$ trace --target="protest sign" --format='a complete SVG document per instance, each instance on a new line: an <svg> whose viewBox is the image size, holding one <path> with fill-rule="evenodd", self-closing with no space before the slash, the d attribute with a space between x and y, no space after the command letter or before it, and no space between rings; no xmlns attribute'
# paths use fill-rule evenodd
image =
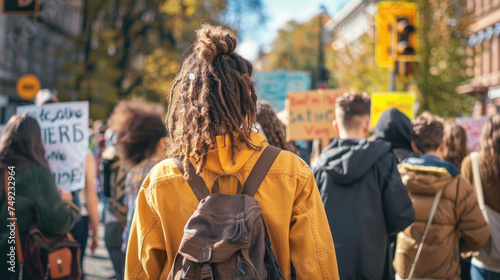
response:
<svg viewBox="0 0 500 280"><path fill-rule="evenodd" d="M86 157L89 141L89 131L88 127L89 113L89 105L87 101L83 102L76 102L56 103L39 106L32 105L26 106L21 106L16 109L18 114L26 113L35 117L39 122L41 129L41 135L45 150L46 156L53 174L56 185L60 188L70 191L74 191L84 188L85 176Z"/></svg>
<svg viewBox="0 0 500 280"><path fill-rule="evenodd" d="M256 90L259 100L266 100L276 112L282 111L285 107L285 100L287 92L298 92L310 90L311 78L309 73L297 71L268 71L264 72L255 72L253 79L256 85Z"/></svg>
<svg viewBox="0 0 500 280"><path fill-rule="evenodd" d="M464 127L467 135L467 147L469 152L477 151L479 148L479 140L481 133L482 129L484 125L489 118L485 116L480 118L457 118L457 122Z"/></svg>
<svg viewBox="0 0 500 280"><path fill-rule="evenodd" d="M399 110L407 116L408 118L413 119L414 115L414 111L415 97L412 93L406 92L391 92L387 93L373 93L371 96L371 127L375 127L376 124L383 112L390 108L395 108Z"/></svg>
<svg viewBox="0 0 500 280"><path fill-rule="evenodd" d="M296 140L329 139L337 137L337 134L333 131L332 122L335 118L335 100L345 91L341 90L324 90L322 91L312 91L291 93L287 94L286 105L286 109L288 113L287 137L287 141Z"/></svg>

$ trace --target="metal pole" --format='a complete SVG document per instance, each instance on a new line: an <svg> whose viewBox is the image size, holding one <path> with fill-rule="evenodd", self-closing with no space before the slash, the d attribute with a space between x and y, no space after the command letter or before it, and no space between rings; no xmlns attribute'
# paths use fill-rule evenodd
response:
<svg viewBox="0 0 500 280"><path fill-rule="evenodd" d="M318 52L318 64L316 76L316 88L318 88L323 81L322 80L322 71L324 63L323 42L323 15L323 11L319 14L318 18L319 28L319 36L318 40L319 45Z"/></svg>
<svg viewBox="0 0 500 280"><path fill-rule="evenodd" d="M395 90L395 86L396 72L389 69L389 90L390 92L394 92Z"/></svg>

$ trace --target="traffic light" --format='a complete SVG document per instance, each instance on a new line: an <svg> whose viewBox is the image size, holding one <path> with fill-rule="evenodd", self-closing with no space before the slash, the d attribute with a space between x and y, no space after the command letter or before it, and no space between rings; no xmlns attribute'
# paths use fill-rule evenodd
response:
<svg viewBox="0 0 500 280"><path fill-rule="evenodd" d="M395 1L381 1L377 3L377 12L375 16L376 32L376 60L378 65L382 67L388 67L394 72L395 61L401 60L404 61L416 61L416 57L418 53L418 8L417 4L413 2Z"/></svg>
<svg viewBox="0 0 500 280"><path fill-rule="evenodd" d="M400 61L396 61L395 64L395 71L398 76L404 81L408 81L412 79L415 74L417 70L417 64L414 62L407 62L409 61L404 62Z"/></svg>
<svg viewBox="0 0 500 280"><path fill-rule="evenodd" d="M406 18L398 18L397 21L397 41L398 39L397 48L397 52L398 56L401 55L411 55L415 54L415 50L412 46L410 42L410 34L414 33L415 31L415 27L411 25L408 19Z"/></svg>
<svg viewBox="0 0 500 280"><path fill-rule="evenodd" d="M395 25L395 32L396 42L394 52L395 60L404 61L415 61L415 57L417 50L417 35L416 28L413 23L411 17L400 17L396 18Z"/></svg>

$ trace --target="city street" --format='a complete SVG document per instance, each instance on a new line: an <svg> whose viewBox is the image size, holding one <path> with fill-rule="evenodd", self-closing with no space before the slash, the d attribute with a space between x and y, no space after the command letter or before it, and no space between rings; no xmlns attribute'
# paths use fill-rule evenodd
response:
<svg viewBox="0 0 500 280"><path fill-rule="evenodd" d="M500 0L9 0L0 0L0 220L0 280L29 279L81 279L124 279L358 279L454 279L471 280L500 279Z"/></svg>
<svg viewBox="0 0 500 280"><path fill-rule="evenodd" d="M89 249L87 249L83 264L84 280L115 279L114 276L115 274L107 251L105 246L104 239L104 226L105 225L101 224L98 231L99 235L98 242L98 246L94 253L95 254L91 254ZM89 242L90 245L90 239Z"/></svg>

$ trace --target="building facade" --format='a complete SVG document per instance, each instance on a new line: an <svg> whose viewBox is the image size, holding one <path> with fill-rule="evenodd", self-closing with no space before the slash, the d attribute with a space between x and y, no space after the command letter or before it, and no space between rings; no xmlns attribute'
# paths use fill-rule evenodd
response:
<svg viewBox="0 0 500 280"><path fill-rule="evenodd" d="M59 83L68 77L63 67L67 60L78 61L78 52L73 51L72 40L81 33L82 19L82 0L41 0L40 12L37 18L0 15L0 124L4 124L14 113L18 105L33 103L19 98L16 91L17 80L24 74L35 74L40 80L42 88L52 89Z"/></svg>
<svg viewBox="0 0 500 280"><path fill-rule="evenodd" d="M337 13L332 18L324 27L326 41L330 42L333 49L341 49L359 39L362 35L366 34L375 35L375 30L374 17L376 10L376 1L372 0L351 0Z"/></svg>
<svg viewBox="0 0 500 280"><path fill-rule="evenodd" d="M471 35L469 37L467 42L468 46L468 52L473 58L469 59L468 64L470 67L468 75L473 77L467 84L459 88L459 93L476 95L481 97L487 104L483 108L483 114L489 111L490 115L492 110L500 108L500 0L467 0L467 8L471 14L471 18L473 22L470 28Z"/></svg>

